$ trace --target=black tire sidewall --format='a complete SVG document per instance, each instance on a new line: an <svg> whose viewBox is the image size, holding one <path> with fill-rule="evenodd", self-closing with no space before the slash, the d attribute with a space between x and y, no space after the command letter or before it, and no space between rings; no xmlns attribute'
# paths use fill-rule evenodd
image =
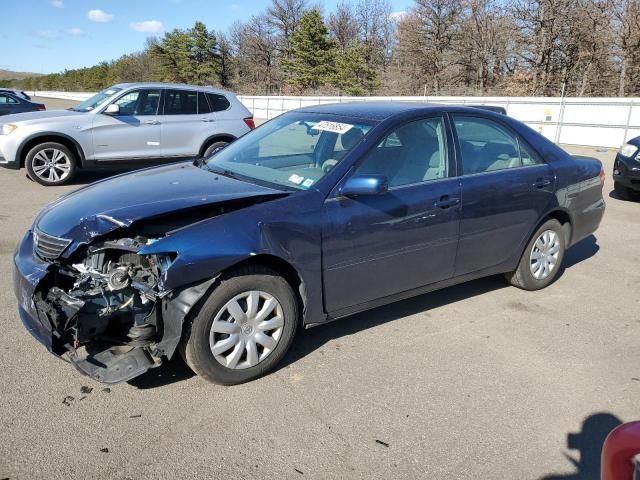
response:
<svg viewBox="0 0 640 480"><path fill-rule="evenodd" d="M289 284L281 277L274 273L265 271L258 273L232 275L222 280L213 290L193 319L185 343L183 350L186 361L197 374L215 383L226 385L232 385L246 382L262 376L268 372L279 362L289 349L296 332L299 321L297 300ZM264 291L274 296L283 308L285 321L282 334L274 351L264 360L254 367L238 370L230 369L220 364L214 357L210 349L209 340L212 323L219 310L234 296L250 290L257 290Z"/></svg>
<svg viewBox="0 0 640 480"><path fill-rule="evenodd" d="M564 258L566 247L566 241L564 232L561 224L556 219L550 219L540 226L532 236L522 256L519 266L519 276L523 283L522 287L528 290L538 290L544 288L553 282L557 277L562 268L562 263ZM548 277L540 280L535 278L531 272L530 263L530 255L535 243L543 231L552 230L558 235L561 245L559 255L555 269Z"/></svg>
<svg viewBox="0 0 640 480"><path fill-rule="evenodd" d="M27 154L25 161L25 166L31 179L41 185L48 186L58 186L67 184L75 176L77 164L76 156L69 148L62 144L54 142L46 142L34 146ZM37 153L48 148L54 148L64 152L69 157L71 168L69 174L66 178L58 182L48 182L37 176L33 170L33 165L32 163L34 158Z"/></svg>
<svg viewBox="0 0 640 480"><path fill-rule="evenodd" d="M211 154L212 152L218 148L227 146L230 142L222 141L217 141L208 146L205 150L202 158L208 158Z"/></svg>

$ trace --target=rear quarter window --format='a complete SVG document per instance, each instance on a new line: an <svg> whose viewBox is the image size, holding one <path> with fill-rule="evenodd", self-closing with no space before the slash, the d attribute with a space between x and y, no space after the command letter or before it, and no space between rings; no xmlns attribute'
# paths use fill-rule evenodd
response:
<svg viewBox="0 0 640 480"><path fill-rule="evenodd" d="M230 103L228 99L224 95L211 93L206 93L207 98L212 112L222 111L226 110L230 107Z"/></svg>

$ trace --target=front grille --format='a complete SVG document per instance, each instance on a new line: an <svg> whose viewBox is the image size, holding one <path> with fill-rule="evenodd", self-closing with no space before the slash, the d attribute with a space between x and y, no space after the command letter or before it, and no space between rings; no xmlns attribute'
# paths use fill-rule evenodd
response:
<svg viewBox="0 0 640 480"><path fill-rule="evenodd" d="M71 243L72 240L51 236L37 229L34 232L34 245L37 255L46 259L53 259L58 258Z"/></svg>

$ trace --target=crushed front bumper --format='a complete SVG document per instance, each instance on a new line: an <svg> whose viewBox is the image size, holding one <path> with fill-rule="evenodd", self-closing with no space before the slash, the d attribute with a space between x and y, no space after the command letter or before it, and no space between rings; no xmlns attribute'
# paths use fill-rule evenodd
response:
<svg viewBox="0 0 640 480"><path fill-rule="evenodd" d="M34 255L33 233L29 230L15 252L14 261L13 282L15 295L18 301L18 313L26 329L53 354L72 364L76 369L100 382L112 384L129 380L162 363L163 359L172 357L181 339L183 322L193 306L209 291L217 277L173 291L164 292L156 307L161 314L159 319L162 333L153 344L145 346L123 345L86 344L79 347L70 339L63 336L60 325L51 320L56 317L51 306L43 297L43 292L53 286L55 265L45 262Z"/></svg>

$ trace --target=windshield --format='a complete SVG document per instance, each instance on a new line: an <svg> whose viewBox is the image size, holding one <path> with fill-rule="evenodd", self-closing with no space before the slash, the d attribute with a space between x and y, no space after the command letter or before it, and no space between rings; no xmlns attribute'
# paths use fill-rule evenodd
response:
<svg viewBox="0 0 640 480"><path fill-rule="evenodd" d="M86 112L92 110L114 95L122 89L119 88L110 88L96 94L84 101L74 107L70 108L70 110L82 112Z"/></svg>
<svg viewBox="0 0 640 480"><path fill-rule="evenodd" d="M308 190L341 161L364 137L372 127L372 123L359 119L353 121L336 116L306 113L288 113L280 116L232 143L206 160L206 167L215 172L248 180L253 180L297 190Z"/></svg>

